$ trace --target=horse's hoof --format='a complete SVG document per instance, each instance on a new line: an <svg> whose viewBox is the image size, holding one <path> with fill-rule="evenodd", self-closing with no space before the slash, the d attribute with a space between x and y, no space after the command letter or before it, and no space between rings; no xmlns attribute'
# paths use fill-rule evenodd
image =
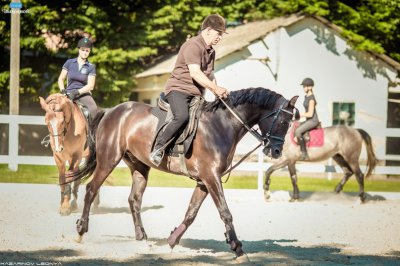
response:
<svg viewBox="0 0 400 266"><path fill-rule="evenodd" d="M72 200L71 204L70 205L71 212L76 211L78 208L78 204L77 206L76 200Z"/></svg>
<svg viewBox="0 0 400 266"><path fill-rule="evenodd" d="M63 216L67 216L71 214L71 209L69 208L64 208L60 207L59 212L60 215Z"/></svg>
<svg viewBox="0 0 400 266"><path fill-rule="evenodd" d="M78 219L76 223L77 227L76 226L77 230L77 231L79 235L82 235L88 231L88 221L84 221L84 219Z"/></svg>
<svg viewBox="0 0 400 266"><path fill-rule="evenodd" d="M175 245L179 244L180 239L183 234L186 230L186 225L182 224L180 225L172 231L170 236L169 236L167 241L171 248L172 250L175 246Z"/></svg>
<svg viewBox="0 0 400 266"><path fill-rule="evenodd" d="M268 189L268 191L264 191L264 197L267 202L271 197L271 193Z"/></svg>
<svg viewBox="0 0 400 266"><path fill-rule="evenodd" d="M291 202L299 202L299 198L292 198L288 201Z"/></svg>
<svg viewBox="0 0 400 266"><path fill-rule="evenodd" d="M249 263L250 261L250 260L247 255L248 254L242 253L244 254L238 257L236 257L235 262L237 264Z"/></svg>
<svg viewBox="0 0 400 266"><path fill-rule="evenodd" d="M363 197L359 197L357 201L358 204L365 204L366 202L366 198L364 195Z"/></svg>
<svg viewBox="0 0 400 266"><path fill-rule="evenodd" d="M135 230L136 241L137 240L139 241L143 240L147 240L147 234L145 233L144 228L140 227L136 227Z"/></svg>
<svg viewBox="0 0 400 266"><path fill-rule="evenodd" d="M79 235L73 240L77 243L81 243L83 239L83 235Z"/></svg>

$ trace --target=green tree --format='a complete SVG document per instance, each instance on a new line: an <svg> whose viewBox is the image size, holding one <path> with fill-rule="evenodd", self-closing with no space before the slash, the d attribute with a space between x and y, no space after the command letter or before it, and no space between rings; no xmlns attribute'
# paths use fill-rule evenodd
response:
<svg viewBox="0 0 400 266"><path fill-rule="evenodd" d="M297 13L321 16L331 21L343 29L343 33L356 49L385 53L400 61L400 2L395 0L360 0L356 1L316 0L180 0L123 0L107 1L85 0L53 1L35 0L22 0L23 8L29 10L29 14L21 14L21 63L20 84L21 106L38 106L37 97L58 91L57 78L66 59L77 56L76 42L85 34L94 41L94 48L89 60L97 66L97 75L94 97L100 106L108 107L132 98L132 91L135 86L135 75L150 66L160 58L176 51L187 37L196 34L204 17L211 13L218 13L226 17L231 26L247 21L266 19ZM0 12L0 112L8 112L10 20L10 14ZM45 44L51 37L57 45L56 49L48 49ZM2 0L0 9L9 9L9 2Z"/></svg>

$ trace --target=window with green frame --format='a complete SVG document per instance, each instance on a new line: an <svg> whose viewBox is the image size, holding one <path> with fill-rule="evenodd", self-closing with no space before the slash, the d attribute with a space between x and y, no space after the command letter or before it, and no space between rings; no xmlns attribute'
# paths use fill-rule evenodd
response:
<svg viewBox="0 0 400 266"><path fill-rule="evenodd" d="M333 125L344 125L353 126L355 122L355 103L353 102L334 102L333 105L333 118L332 116Z"/></svg>

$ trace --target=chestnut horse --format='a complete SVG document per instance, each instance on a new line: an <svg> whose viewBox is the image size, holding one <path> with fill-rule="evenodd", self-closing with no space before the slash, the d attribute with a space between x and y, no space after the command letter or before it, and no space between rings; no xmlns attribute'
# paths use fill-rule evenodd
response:
<svg viewBox="0 0 400 266"><path fill-rule="evenodd" d="M334 192L338 193L342 191L343 187L350 177L354 174L359 185L359 196L361 201L365 201L364 184L364 175L360 169L359 161L363 140L365 144L367 153L367 169L366 178L370 175L376 166L377 162L370 135L362 129L355 129L351 127L343 125L337 125L324 128L324 144L320 147L308 147L309 162L315 162L333 158L337 164L341 167L344 173L344 177L336 187ZM271 167L266 172L266 178L264 186L264 194L266 199L270 199L270 193L269 188L271 181L270 176L274 171L287 166L289 171L291 180L293 187L293 200L298 200L300 192L297 183L297 177L295 163L300 160L301 154L299 146L290 140L292 128L286 136L285 142L282 153L282 157L275 161Z"/></svg>
<svg viewBox="0 0 400 266"><path fill-rule="evenodd" d="M50 135L50 143L59 174L59 183L61 187L61 205L59 211L60 215L68 215L78 208L77 203L77 198L78 188L81 181L77 179L74 183L72 193L74 197L70 204L71 196L71 184L65 184L66 161L69 165L68 170L77 169L82 158L88 156L88 148L84 148L87 138L87 123L79 107L61 93L49 95L45 101L42 97L39 97L42 109L46 112L45 119Z"/></svg>
<svg viewBox="0 0 400 266"><path fill-rule="evenodd" d="M179 158L166 156L157 168L148 160L156 130L158 120L152 113L152 107L144 103L132 102L127 102L118 105L94 119L92 131L95 135L95 147L90 147L90 158L87 160L88 164L77 172L70 173L68 181L84 178L93 174L93 178L87 185L83 212L81 217L77 222L77 230L79 234L79 241L88 230L89 213L91 204L99 188L111 172L119 163L122 159L130 169L132 176L132 187L128 202L132 213L136 236L137 240L147 239L140 214L143 194L147 184L149 171L151 167L167 172L182 175ZM232 217L225 199L221 182L221 175L231 164L237 143L247 133L246 129L219 99L213 102L205 103L199 122L197 133L191 148L186 156L186 163L189 176L197 181L189 206L183 221L169 236L168 241L171 248L178 244L180 239L188 227L192 224L205 197L210 194L226 227L226 239L232 251L239 257L243 256L242 244L237 238L232 221ZM265 143L264 153L276 158L280 157L285 134L293 117L293 111L297 96L288 101L282 96L272 91L262 88L251 88L232 92L226 100L230 107L235 109L238 116L250 127L258 124L261 131L260 137Z"/></svg>

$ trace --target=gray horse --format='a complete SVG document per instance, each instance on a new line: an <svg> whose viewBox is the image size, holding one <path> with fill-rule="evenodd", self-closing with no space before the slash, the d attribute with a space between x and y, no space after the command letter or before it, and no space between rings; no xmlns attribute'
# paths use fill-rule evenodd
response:
<svg viewBox="0 0 400 266"><path fill-rule="evenodd" d="M335 192L339 193L349 178L354 174L359 184L359 196L362 202L365 200L364 187L364 175L360 169L359 164L359 159L363 140L365 143L368 157L367 162L367 167L366 178L370 175L374 169L378 161L376 158L373 148L370 135L365 131L361 129L355 129L351 127L342 125L337 125L324 128L324 144L320 147L312 147L308 148L308 152L310 159L306 161L313 162L325 160L332 157L342 169L344 173L344 177L336 187ZM270 194L269 187L271 182L270 177L275 170L288 166L289 171L293 188L293 194L292 199L295 200L299 199L299 189L297 183L297 178L295 166L296 162L300 160L301 155L300 146L292 142L290 138L291 130L289 130L285 138L285 143L282 152L282 157L273 163L273 164L266 172L266 177L264 187L264 191L265 199L270 199Z"/></svg>

